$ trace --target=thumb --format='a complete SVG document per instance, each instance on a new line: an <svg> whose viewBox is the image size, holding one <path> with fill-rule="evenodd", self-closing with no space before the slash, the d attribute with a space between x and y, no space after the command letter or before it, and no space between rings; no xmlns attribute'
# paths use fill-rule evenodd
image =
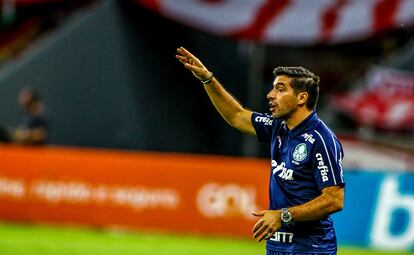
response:
<svg viewBox="0 0 414 255"><path fill-rule="evenodd" d="M253 210L252 215L256 216L260 216L258 217L263 216L264 216L264 215L266 212L266 210L262 210L264 211L260 211L254 212Z"/></svg>

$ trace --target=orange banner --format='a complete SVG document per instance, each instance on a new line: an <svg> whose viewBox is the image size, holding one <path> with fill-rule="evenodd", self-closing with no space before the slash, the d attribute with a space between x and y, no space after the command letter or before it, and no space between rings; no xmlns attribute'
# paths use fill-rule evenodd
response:
<svg viewBox="0 0 414 255"><path fill-rule="evenodd" d="M154 153L50 147L26 147L0 146L0 218L10 220L71 223L85 224L101 226L119 226L170 231L245 236L250 236L252 227L257 219L250 214L252 210L267 209L269 164L266 160L229 157L163 153Z"/></svg>

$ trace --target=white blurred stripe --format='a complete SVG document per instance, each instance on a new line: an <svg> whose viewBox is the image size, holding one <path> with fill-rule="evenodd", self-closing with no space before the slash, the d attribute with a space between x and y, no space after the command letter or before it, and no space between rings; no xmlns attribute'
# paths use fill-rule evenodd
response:
<svg viewBox="0 0 414 255"><path fill-rule="evenodd" d="M232 0L220 1L217 3L210 3L206 1L194 0L159 0L161 10L166 16L184 23L193 27L200 27L219 34L229 34L248 26L255 20L258 10L267 0Z"/></svg>
<svg viewBox="0 0 414 255"><path fill-rule="evenodd" d="M189 26L223 36L246 36L250 39L257 40L272 44L303 45L308 45L321 42L336 43L349 42L364 39L377 32L376 15L383 17L389 14L386 9L379 10L385 13L375 13L377 5L383 5L385 0L344 0L344 4L338 4L343 0L291 0L278 12L268 8L277 8L275 0L223 0L219 1L195 0L157 0L159 12L165 16ZM414 26L414 0L400 0L398 7L394 24L385 24L384 30L392 27ZM331 22L331 27L326 27L328 20L324 20L327 11L332 12L337 21ZM249 35L241 33L245 29L258 32ZM136 0L140 5L151 5L145 1Z"/></svg>
<svg viewBox="0 0 414 255"><path fill-rule="evenodd" d="M321 15L333 0L318 0L314 1L304 0L295 0L285 11L285 12L278 16L270 23L264 36L263 40L267 42L289 42L297 44L311 44L315 42L319 39L321 32Z"/></svg>
<svg viewBox="0 0 414 255"><path fill-rule="evenodd" d="M413 24L414 22L414 1L412 0L401 0L400 6L396 16L396 27L408 25L406 24Z"/></svg>
<svg viewBox="0 0 414 255"><path fill-rule="evenodd" d="M377 0L352 0L343 8L339 14L337 26L333 32L331 42L334 43L338 42L349 41L359 38L365 38L372 34L373 30L373 19L374 15L373 12L374 8L377 3Z"/></svg>

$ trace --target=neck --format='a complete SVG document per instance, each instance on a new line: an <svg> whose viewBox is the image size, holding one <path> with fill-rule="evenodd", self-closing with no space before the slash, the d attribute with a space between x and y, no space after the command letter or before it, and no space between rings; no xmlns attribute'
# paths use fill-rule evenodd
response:
<svg viewBox="0 0 414 255"><path fill-rule="evenodd" d="M307 107L298 107L290 116L290 117L285 120L287 126L289 130L291 130L301 123L304 120L312 113L312 110L307 109Z"/></svg>

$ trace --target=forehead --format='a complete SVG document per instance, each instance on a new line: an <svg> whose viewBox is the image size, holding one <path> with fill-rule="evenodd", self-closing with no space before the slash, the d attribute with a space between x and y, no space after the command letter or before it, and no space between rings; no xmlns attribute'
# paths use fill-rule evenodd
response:
<svg viewBox="0 0 414 255"><path fill-rule="evenodd" d="M277 76L276 76L273 82L273 85L282 84L290 87L290 84L291 78L285 75L279 75Z"/></svg>

